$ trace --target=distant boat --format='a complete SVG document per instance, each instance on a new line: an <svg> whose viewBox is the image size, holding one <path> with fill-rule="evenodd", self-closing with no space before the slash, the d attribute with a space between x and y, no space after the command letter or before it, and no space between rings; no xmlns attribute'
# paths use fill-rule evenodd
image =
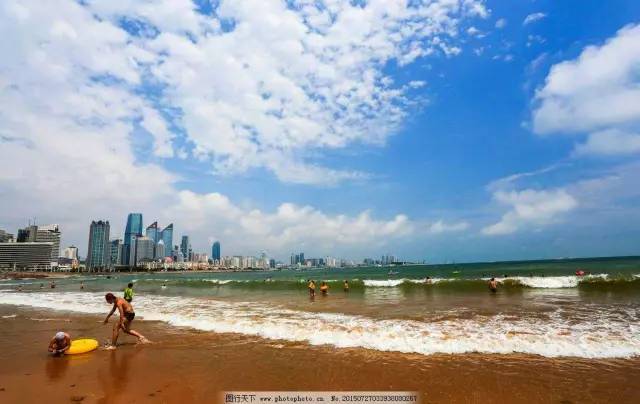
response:
<svg viewBox="0 0 640 404"><path fill-rule="evenodd" d="M399 272L390 270L389 272L388 270L388 275L395 275L399 274Z"/></svg>

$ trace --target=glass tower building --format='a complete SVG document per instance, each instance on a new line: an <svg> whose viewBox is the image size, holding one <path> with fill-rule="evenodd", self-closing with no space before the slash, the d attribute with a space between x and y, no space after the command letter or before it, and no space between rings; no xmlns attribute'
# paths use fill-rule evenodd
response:
<svg viewBox="0 0 640 404"><path fill-rule="evenodd" d="M190 259L189 255L191 247L190 244L189 240L189 236L184 235L186 236L182 236L180 249L184 258L185 261L189 261Z"/></svg>
<svg viewBox="0 0 640 404"><path fill-rule="evenodd" d="M122 261L123 265L134 267L136 266L136 238L142 236L143 224L143 218L141 213L130 213L128 216L123 242Z"/></svg>
<svg viewBox="0 0 640 404"><path fill-rule="evenodd" d="M165 255L163 256L170 257L172 256L173 237L173 224L170 224L164 228L160 233L160 238L163 242L165 247Z"/></svg>
<svg viewBox="0 0 640 404"><path fill-rule="evenodd" d="M217 241L213 243L212 248L211 256L212 260L217 261L219 262L221 258L221 252L220 243Z"/></svg>
<svg viewBox="0 0 640 404"><path fill-rule="evenodd" d="M110 226L108 221L98 220L100 221L92 221L90 227L88 248L87 253L86 266L90 271L95 270L104 270L109 267L111 252L109 238Z"/></svg>

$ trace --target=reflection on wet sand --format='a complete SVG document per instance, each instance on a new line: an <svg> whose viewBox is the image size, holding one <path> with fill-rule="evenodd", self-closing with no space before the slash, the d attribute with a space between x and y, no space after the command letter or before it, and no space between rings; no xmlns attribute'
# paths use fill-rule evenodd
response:
<svg viewBox="0 0 640 404"><path fill-rule="evenodd" d="M132 368L131 364L140 353L139 347L131 346L126 346L136 344L120 344L118 350L104 352L107 356L108 365L100 368L98 372L98 376L102 390L103 396L98 402L103 403L109 403L119 401L118 399L124 399L122 396L128 389L131 382L140 376L140 374L136 375Z"/></svg>

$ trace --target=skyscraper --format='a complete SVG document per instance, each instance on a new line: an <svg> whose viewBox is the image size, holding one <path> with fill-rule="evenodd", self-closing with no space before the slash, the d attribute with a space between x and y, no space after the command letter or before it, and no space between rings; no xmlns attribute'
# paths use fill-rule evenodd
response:
<svg viewBox="0 0 640 404"><path fill-rule="evenodd" d="M92 221L90 226L88 247L87 252L86 266L90 271L98 269L103 270L108 267L111 253L110 249L109 238L110 226L108 221L98 220L100 221Z"/></svg>
<svg viewBox="0 0 640 404"><path fill-rule="evenodd" d="M59 230L59 226L55 224L41 226L31 225L24 229L19 229L18 232L17 242L48 242L52 243L51 256L51 261L52 265L57 265L57 260L60 254L60 244L61 234Z"/></svg>
<svg viewBox="0 0 640 404"><path fill-rule="evenodd" d="M110 266L112 269L117 265L121 265L122 261L122 253L123 245L121 239L115 239L110 241Z"/></svg>
<svg viewBox="0 0 640 404"><path fill-rule="evenodd" d="M170 224L164 228L161 232L161 233L160 237L164 243L165 249L165 256L168 257L172 256L172 253L171 248L173 245L173 224Z"/></svg>
<svg viewBox="0 0 640 404"><path fill-rule="evenodd" d="M136 267L136 238L142 236L143 222L142 213L130 213L128 216L124 237L123 244L122 264L131 267Z"/></svg>
<svg viewBox="0 0 640 404"><path fill-rule="evenodd" d="M161 238L156 245L155 258L158 259L162 259L166 257L165 246L164 242Z"/></svg>
<svg viewBox="0 0 640 404"><path fill-rule="evenodd" d="M155 245L154 241L150 238L145 236L141 236L136 238L136 264L140 264L144 261L152 261L154 258L154 249Z"/></svg>
<svg viewBox="0 0 640 404"><path fill-rule="evenodd" d="M213 243L212 248L211 259L219 262L221 258L221 250L220 243L217 241Z"/></svg>
<svg viewBox="0 0 640 404"><path fill-rule="evenodd" d="M181 241L181 245L180 249L184 258L185 262L189 260L189 255L191 247L190 244L189 240L189 236L185 235L183 235Z"/></svg>
<svg viewBox="0 0 640 404"><path fill-rule="evenodd" d="M145 235L147 237L151 240L153 241L154 247L154 251L153 256L155 259L156 255L156 248L155 248L160 238L160 230L159 232L158 227L157 220L150 225L146 228Z"/></svg>

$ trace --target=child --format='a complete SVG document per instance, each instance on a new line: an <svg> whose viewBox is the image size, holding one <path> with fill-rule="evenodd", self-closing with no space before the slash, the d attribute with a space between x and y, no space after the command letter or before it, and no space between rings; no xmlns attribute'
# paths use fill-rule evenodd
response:
<svg viewBox="0 0 640 404"><path fill-rule="evenodd" d="M124 290L124 298L127 302L131 303L133 299L133 283L130 282Z"/></svg>
<svg viewBox="0 0 640 404"><path fill-rule="evenodd" d="M56 355L63 355L70 348L71 344L71 340L70 335L61 331L56 333L54 337L50 342L48 349L48 351Z"/></svg>

